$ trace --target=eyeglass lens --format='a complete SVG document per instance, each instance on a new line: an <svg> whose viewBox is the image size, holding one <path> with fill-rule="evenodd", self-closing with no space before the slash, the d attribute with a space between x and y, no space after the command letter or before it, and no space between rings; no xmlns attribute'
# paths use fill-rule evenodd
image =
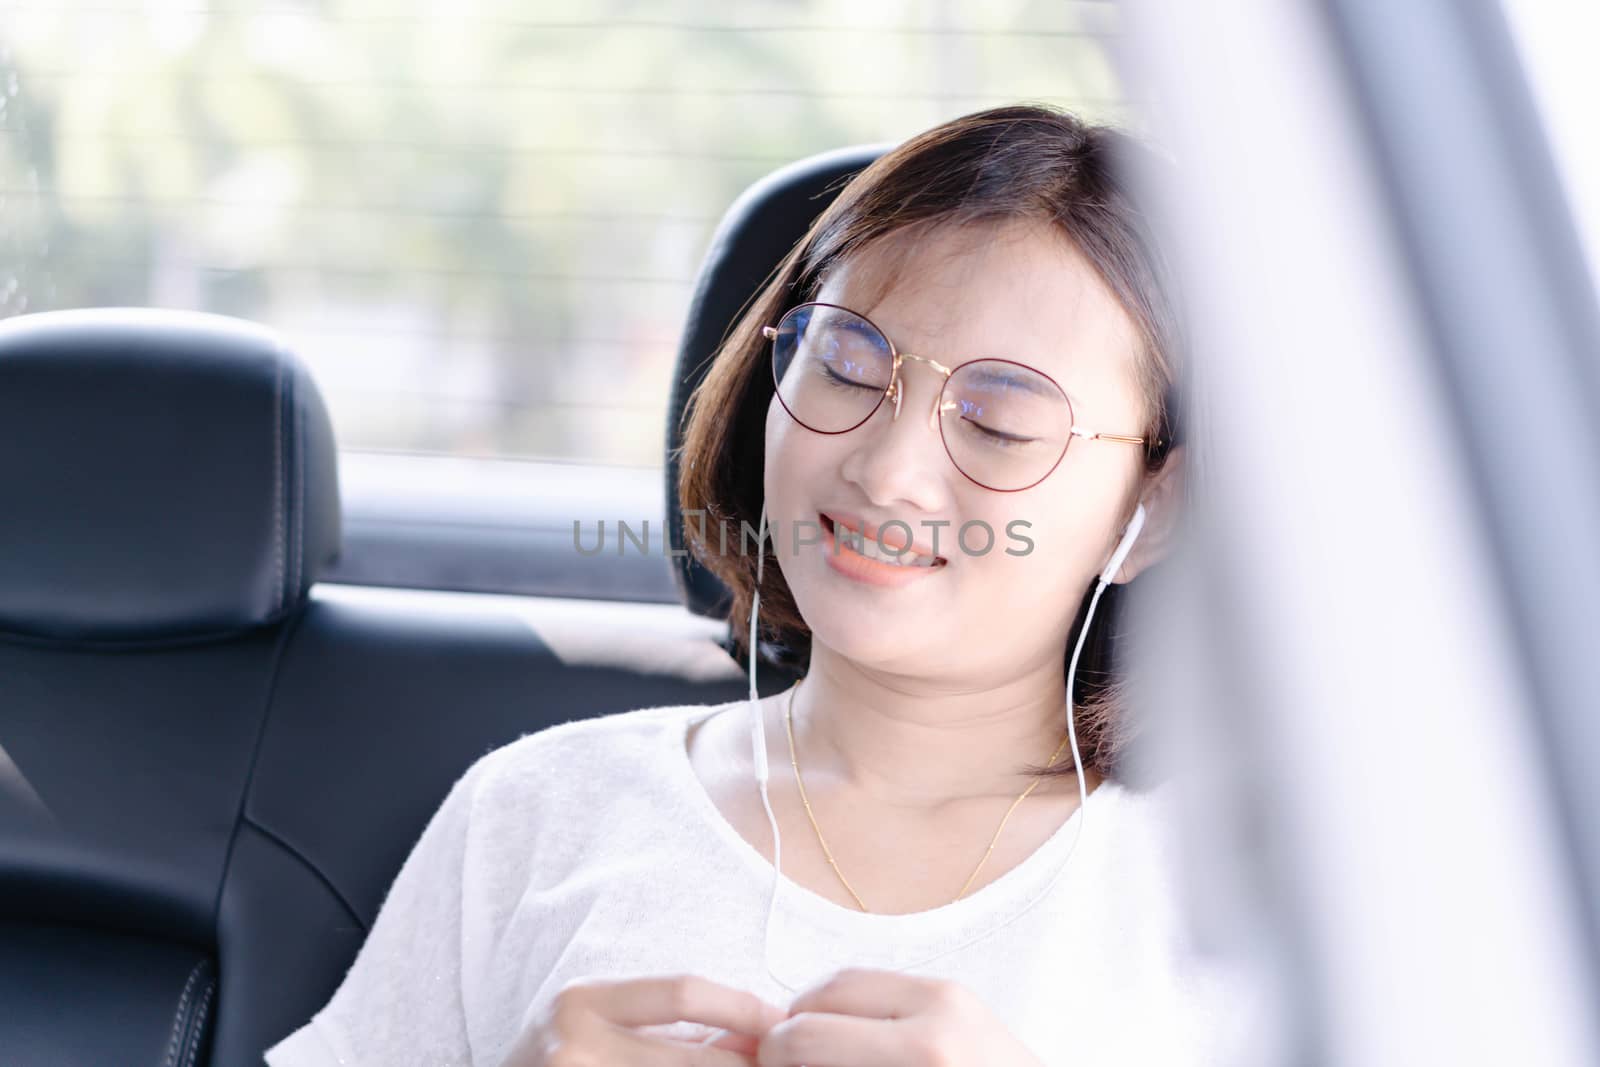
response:
<svg viewBox="0 0 1600 1067"><path fill-rule="evenodd" d="M1070 441L1073 416L1069 400L1051 378L1021 364L1001 359L981 359L961 364L948 379L939 398L941 435L948 455L962 473L982 486L1009 491L1031 486L1050 473L1060 461ZM796 421L817 432L842 433L862 425L884 401L891 384L894 356L890 341L868 319L841 307L812 303L793 308L778 324L772 350L774 382L781 402ZM915 364L903 362L902 377Z"/></svg>

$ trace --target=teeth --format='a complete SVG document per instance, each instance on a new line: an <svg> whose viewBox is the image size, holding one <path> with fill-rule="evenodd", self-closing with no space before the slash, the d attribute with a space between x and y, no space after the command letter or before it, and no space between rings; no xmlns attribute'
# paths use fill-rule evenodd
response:
<svg viewBox="0 0 1600 1067"><path fill-rule="evenodd" d="M875 538L857 535L853 532L840 527L837 536L849 548L868 558L898 566L933 566L937 557L904 552L897 556L889 550L880 548Z"/></svg>

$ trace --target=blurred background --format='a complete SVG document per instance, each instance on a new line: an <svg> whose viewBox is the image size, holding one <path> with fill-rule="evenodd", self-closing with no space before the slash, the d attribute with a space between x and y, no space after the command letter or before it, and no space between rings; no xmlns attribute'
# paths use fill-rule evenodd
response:
<svg viewBox="0 0 1600 1067"><path fill-rule="evenodd" d="M234 314L278 329L307 363L329 401L342 449L541 459L660 468L669 372L696 270L718 217L748 184L786 162L844 144L899 140L952 116L997 103L1034 100L1066 105L1091 118L1139 125L1107 54L1118 25L1113 3L799 0L520 3L516 0L29 0L0 7L0 315L82 306L146 305Z"/></svg>

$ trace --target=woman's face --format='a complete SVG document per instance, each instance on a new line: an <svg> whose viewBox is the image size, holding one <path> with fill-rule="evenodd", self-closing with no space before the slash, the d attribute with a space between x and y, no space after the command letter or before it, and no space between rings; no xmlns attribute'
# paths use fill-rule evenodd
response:
<svg viewBox="0 0 1600 1067"><path fill-rule="evenodd" d="M1059 663L1082 594L1110 557L1139 488L1143 449L1135 444L1075 439L1049 477L1020 492L997 492L973 483L951 462L932 414L943 376L926 362L903 361L899 418L887 398L865 423L844 434L820 434L798 424L775 395L767 412L764 487L775 553L812 638L865 668L965 679L976 685L1046 662ZM1142 436L1147 408L1137 383L1138 342L1134 325L1087 261L1054 227L1032 221L900 232L870 246L831 272L816 299L864 314L904 353L927 357L949 368L990 356L1026 364L1053 378L1071 399L1075 423L1090 430ZM930 568L868 562L832 537L835 517L867 533L895 519L910 526L912 544L936 548L943 561ZM883 541L898 547L906 528L890 526ZM969 522L968 534L964 548L956 533Z"/></svg>

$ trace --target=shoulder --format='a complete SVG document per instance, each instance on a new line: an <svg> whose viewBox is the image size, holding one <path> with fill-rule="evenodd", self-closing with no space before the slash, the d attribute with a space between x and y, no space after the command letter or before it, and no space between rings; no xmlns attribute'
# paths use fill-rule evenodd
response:
<svg viewBox="0 0 1600 1067"><path fill-rule="evenodd" d="M631 793L667 773L666 761L678 757L688 721L727 705L658 705L567 721L530 733L484 755L462 776L474 797L474 807L525 809L533 804L543 806L581 804L597 796L613 796L625 784Z"/></svg>
<svg viewBox="0 0 1600 1067"><path fill-rule="evenodd" d="M1232 895L1243 888L1229 864L1243 843L1227 836L1233 833L1209 807L1219 803L1196 781L1173 778L1147 789L1121 791L1114 847L1119 877L1126 880L1124 901L1150 917L1149 931L1154 943L1177 960L1196 983L1226 972L1221 953L1229 936L1228 923L1237 917L1223 913Z"/></svg>
<svg viewBox="0 0 1600 1067"><path fill-rule="evenodd" d="M1175 817L1180 783L1170 780L1155 784L1131 784L1109 777L1097 791L1106 793L1101 808L1111 810L1116 824L1113 851L1130 862L1153 864L1171 860L1171 847L1174 841Z"/></svg>
<svg viewBox="0 0 1600 1067"><path fill-rule="evenodd" d="M1186 921L1186 897L1191 889L1186 861L1190 858L1181 835L1179 783L1169 781L1156 785L1131 785L1109 778L1095 793L1106 793L1097 808L1091 796L1091 825L1096 812L1104 818L1101 856L1105 866L1101 873L1118 909L1125 911L1131 922L1134 918L1145 935L1170 942L1182 937Z"/></svg>
<svg viewBox="0 0 1600 1067"><path fill-rule="evenodd" d="M681 803L682 784L689 773L686 754L678 755L689 721L721 705L675 705L647 707L556 724L526 735L484 755L461 777L458 813L468 888L483 921L496 930L527 894L561 893L581 871L616 870L618 865L674 847L670 833L674 820L662 816Z"/></svg>

